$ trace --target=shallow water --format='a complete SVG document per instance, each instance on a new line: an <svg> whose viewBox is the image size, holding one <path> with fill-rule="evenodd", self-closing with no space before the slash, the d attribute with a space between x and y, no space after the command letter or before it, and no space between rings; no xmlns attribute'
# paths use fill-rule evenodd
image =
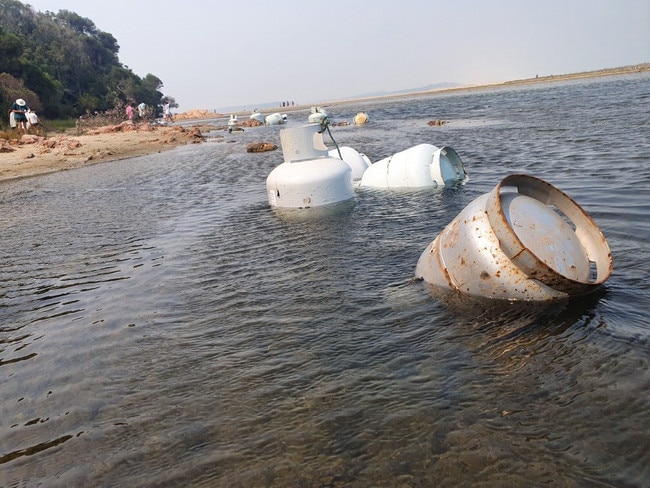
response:
<svg viewBox="0 0 650 488"><path fill-rule="evenodd" d="M262 140L279 144L279 127L263 127L209 141L150 156L0 184L0 399L0 486L586 486L642 486L650 477L650 370L649 366L650 238L650 76L639 75L530 87L505 88L331 107L332 121L349 120L362 109L372 121L363 127L331 127L338 145L351 145L375 161L422 142L451 146L459 153L471 178L466 185L437 191L388 192L359 189L354 202L331 213L303 218L275 214L268 206L264 179L282 160L281 152L246 154L246 144ZM614 274L596 294L551 307L489 304L438 296L413 278L415 265L426 245L474 198L492 189L505 175L521 171L543 178L569 194L591 215L606 236L614 257ZM306 123L307 114L291 114L289 125ZM430 119L449 120L445 127L428 127Z"/></svg>

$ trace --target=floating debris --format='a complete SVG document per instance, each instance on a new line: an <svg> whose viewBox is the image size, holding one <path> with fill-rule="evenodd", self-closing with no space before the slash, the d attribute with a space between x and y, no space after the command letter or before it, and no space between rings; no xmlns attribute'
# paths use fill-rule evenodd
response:
<svg viewBox="0 0 650 488"><path fill-rule="evenodd" d="M365 172L361 181L361 187L386 188L414 188L441 187L451 184L462 183L467 180L467 174L461 159L453 148L449 147L439 148L430 144L420 144L374 163Z"/></svg>
<svg viewBox="0 0 650 488"><path fill-rule="evenodd" d="M255 143L250 143L247 147L247 153L256 153L272 151L277 149L277 146L275 144L266 142L259 142Z"/></svg>
<svg viewBox="0 0 650 488"><path fill-rule="evenodd" d="M360 126L366 124L369 120L367 113L363 112L359 112L354 116L353 121L354 125Z"/></svg>
<svg viewBox="0 0 650 488"><path fill-rule="evenodd" d="M331 157L322 139L322 126L319 122L294 128L281 130L280 133L284 162L270 172L266 180L267 193L270 205L277 208L304 208L321 207L354 199L354 191L350 166L339 158Z"/></svg>
<svg viewBox="0 0 650 488"><path fill-rule="evenodd" d="M505 177L491 192L475 199L430 243L418 260L415 276L437 287L447 288L466 295L517 301L547 301L586 294L594 290L610 276L613 268L611 252L604 236L591 218L570 197L543 180L522 173Z"/></svg>

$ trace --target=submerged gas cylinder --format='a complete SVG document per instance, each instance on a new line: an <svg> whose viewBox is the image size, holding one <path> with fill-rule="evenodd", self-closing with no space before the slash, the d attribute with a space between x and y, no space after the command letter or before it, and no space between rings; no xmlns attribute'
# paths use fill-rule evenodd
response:
<svg viewBox="0 0 650 488"><path fill-rule="evenodd" d="M308 117L308 123L319 123L326 119L328 115L327 111L321 107L311 107L310 111L310 115Z"/></svg>
<svg viewBox="0 0 650 488"><path fill-rule="evenodd" d="M351 175L354 182L359 182L367 169L372 163L366 155L357 151L353 148L346 146L342 146L336 149L329 150L329 156L332 157L341 159L350 166L352 173Z"/></svg>
<svg viewBox="0 0 650 488"><path fill-rule="evenodd" d="M315 123L280 131L284 162L270 172L266 180L267 192L271 207L290 208L308 208L333 204L353 199L354 193L350 165L338 158L330 157L322 139L321 124Z"/></svg>
<svg viewBox="0 0 650 488"><path fill-rule="evenodd" d="M543 180L523 174L515 174L505 178L489 193L476 198L447 226L423 252L416 266L415 276L433 285L454 290L467 295L510 300L545 301L586 294L594 290L610 276L613 266L610 250L605 238L592 219L566 194Z"/></svg>
<svg viewBox="0 0 650 488"><path fill-rule="evenodd" d="M467 177L462 161L454 149L450 147L439 148L430 144L421 144L397 153L392 156L373 163L365 172L361 181L361 187L386 188L416 188L439 187L465 181Z"/></svg>
<svg viewBox="0 0 650 488"><path fill-rule="evenodd" d="M263 124L265 124L265 116L261 113L257 111L253 111L249 117L249 119L253 120L257 120L259 122Z"/></svg>
<svg viewBox="0 0 650 488"><path fill-rule="evenodd" d="M278 113L274 113L265 117L265 125L280 125L286 122L286 114L284 117L282 114Z"/></svg>

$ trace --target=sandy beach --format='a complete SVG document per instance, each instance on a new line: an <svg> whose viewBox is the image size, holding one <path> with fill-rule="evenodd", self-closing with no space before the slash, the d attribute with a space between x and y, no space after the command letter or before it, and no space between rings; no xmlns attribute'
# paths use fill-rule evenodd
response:
<svg viewBox="0 0 650 488"><path fill-rule="evenodd" d="M155 153L174 148L180 145L203 142L204 138L201 132L201 126L154 126L147 124L136 126L125 123L115 126L109 126L89 131L83 135L54 134L43 137L28 135L23 136L18 140L0 140L0 181L10 179L34 176L62 170L68 170L102 162L120 160L142 155Z"/></svg>
<svg viewBox="0 0 650 488"><path fill-rule="evenodd" d="M71 169L102 162L126 159L132 157L164 151L184 144L199 143L204 140L201 130L215 130L214 126L201 126L201 119L210 118L227 117L205 110L196 110L187 115L198 114L193 121L195 125L154 126L147 124L135 125L127 123L90 130L80 136L72 133L60 134L48 134L47 137L24 136L19 140L8 140L0 139L0 181L10 179L34 176L51 172ZM488 85L455 87L426 92L403 93L357 100L341 100L318 104L325 108L355 101L361 102L365 100L394 99L416 96L426 96L436 93L441 93L556 82L578 79L592 78L650 71L650 63L632 66L580 73L539 77ZM311 105L296 105L296 106L262 110L263 113L284 112L295 112L309 109ZM187 121L193 118L180 115L177 119ZM248 115L249 112L241 112L240 116Z"/></svg>

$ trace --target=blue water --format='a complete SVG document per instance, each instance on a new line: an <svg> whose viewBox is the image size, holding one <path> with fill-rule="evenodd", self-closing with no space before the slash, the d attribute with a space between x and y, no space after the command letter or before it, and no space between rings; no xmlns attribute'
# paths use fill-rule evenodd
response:
<svg viewBox="0 0 650 488"><path fill-rule="evenodd" d="M215 130L204 143L153 155L0 184L0 486L390 487L395 486L645 486L650 478L650 250L650 75L635 75L524 87L499 88L327 107L333 122L350 120L361 109L371 117L368 126L331 127L336 143L353 147L375 161L420 143L452 146L464 161L470 179L465 186L427 191L358 191L353 205L325 215L289 219L269 209L264 179L282 160L282 152L246 153L248 142L279 142L279 127L260 127L237 135ZM541 177L567 193L593 218L609 241L615 271L599 292L555 306L479 304L466 299L442 300L412 276L423 248L474 198L491 190L505 175L522 172ZM289 126L306 123L307 112L289 114ZM442 127L427 126L430 119L448 120Z"/></svg>

